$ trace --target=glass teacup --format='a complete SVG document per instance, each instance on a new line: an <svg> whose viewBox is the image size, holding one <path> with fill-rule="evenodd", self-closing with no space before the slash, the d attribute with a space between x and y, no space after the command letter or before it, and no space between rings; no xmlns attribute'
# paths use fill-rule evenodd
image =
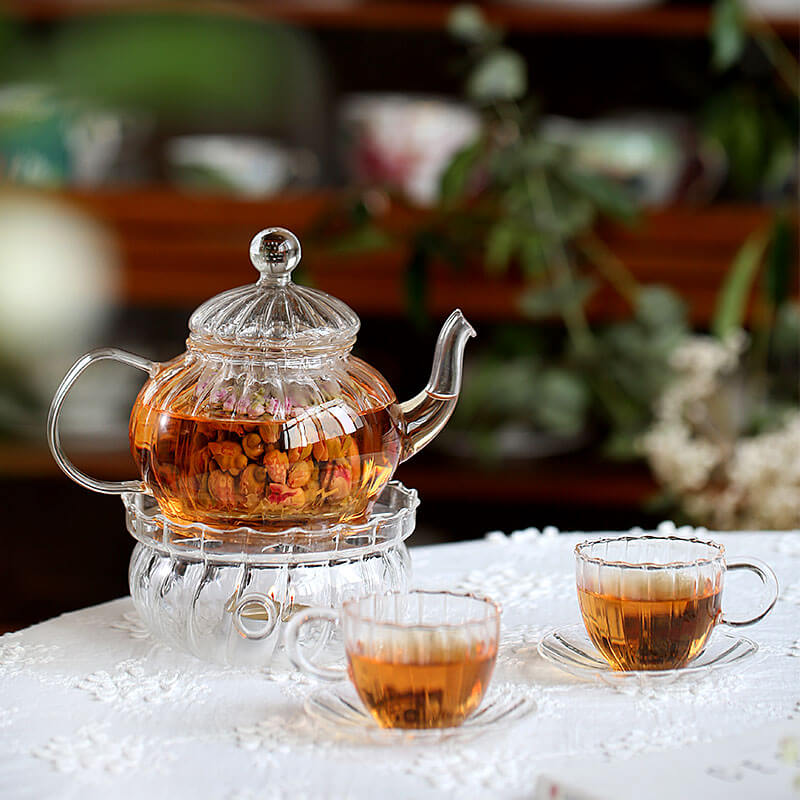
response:
<svg viewBox="0 0 800 800"><path fill-rule="evenodd" d="M580 543L575 549L577 593L584 624L590 639L614 670L665 670L683 667L701 653L712 630L719 623L735 626L749 625L763 618L774 606L778 593L777 578L768 566L751 558L726 565L724 546L715 542L670 536L643 535L608 538ZM752 570L769 589L770 596L765 608L751 619L732 620L722 614L722 592L726 570Z"/></svg>
<svg viewBox="0 0 800 800"><path fill-rule="evenodd" d="M285 631L289 658L298 669L327 680L338 680L348 675L365 707L381 727L412 729L446 728L459 725L479 707L491 678L496 659L500 624L500 608L493 601L474 596L447 592L416 591L375 595L345 602L340 611L322 608L311 609L292 618ZM298 635L303 625L314 620L336 621L342 629L348 665L346 669L319 666L309 661L298 644Z"/></svg>

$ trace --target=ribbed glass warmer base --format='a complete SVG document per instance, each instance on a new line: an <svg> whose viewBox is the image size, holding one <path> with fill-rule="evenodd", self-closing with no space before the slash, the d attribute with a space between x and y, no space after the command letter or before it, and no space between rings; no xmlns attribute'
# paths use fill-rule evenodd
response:
<svg viewBox="0 0 800 800"><path fill-rule="evenodd" d="M130 559L129 587L135 606L154 637L205 660L224 664L250 666L283 665L282 628L294 613L312 606L339 607L344 600L374 592L407 590L412 566L405 541L414 529L418 496L395 480L387 486L368 521L357 525L338 525L325 528L297 528L272 534L244 528L225 530L202 524L179 524L164 518L152 497L139 494L123 494L128 531L139 541ZM338 631L331 623L305 626L303 644L317 660L341 660L342 652Z"/></svg>

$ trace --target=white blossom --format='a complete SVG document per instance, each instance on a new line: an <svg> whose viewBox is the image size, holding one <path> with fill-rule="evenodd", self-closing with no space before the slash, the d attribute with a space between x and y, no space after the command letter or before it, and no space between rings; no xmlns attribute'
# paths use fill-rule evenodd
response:
<svg viewBox="0 0 800 800"><path fill-rule="evenodd" d="M676 376L656 404L656 420L641 440L641 446L658 481L681 501L686 512L703 524L719 529L783 529L800 527L800 411L790 413L778 430L749 437L726 433L723 426L715 425L711 413L712 407L726 391L724 384L736 371L747 342L746 335L740 333L721 342L710 337L692 336L677 348L670 359Z"/></svg>

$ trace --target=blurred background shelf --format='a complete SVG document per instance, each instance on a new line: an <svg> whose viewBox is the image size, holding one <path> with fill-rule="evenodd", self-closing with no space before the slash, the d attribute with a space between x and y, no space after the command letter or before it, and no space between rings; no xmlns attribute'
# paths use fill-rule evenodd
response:
<svg viewBox="0 0 800 800"><path fill-rule="evenodd" d="M68 192L62 196L86 209L116 232L124 261L124 301L139 305L190 307L229 287L250 281L252 269L242 255L242 243L266 220L306 234L323 212L337 200L335 191L323 191L293 194L258 201L181 194L169 189L152 188L110 192ZM713 311L716 293L743 238L769 223L770 209L758 206L718 205L702 208L669 208L651 212L635 225L611 224L598 231L602 239L640 282L671 284L686 299L694 322L706 325ZM343 299L365 316L400 316L405 314L405 269L409 253L400 250L368 252L355 255L332 255L309 243L304 249L305 280ZM439 317L457 305L475 320L500 321L517 316L522 278L492 279L477 265L469 269L468 280L442 263L433 267L429 285L430 313ZM616 319L629 311L620 297L610 290L600 291L588 309L595 320ZM389 210L386 222L390 228L401 233L424 219L425 211L414 212Z"/></svg>
<svg viewBox="0 0 800 800"><path fill-rule="evenodd" d="M118 497L89 493L60 473L43 440L44 417L55 387L76 356L95 346L118 346L164 362L183 350L190 311L212 295L254 280L246 243L262 227L281 224L301 236L304 258L297 278L345 300L363 321L354 353L380 369L401 399L415 395L428 378L437 322L460 306L479 333L469 345L464 393L446 434L398 470L397 478L419 490L422 504L413 544L469 538L491 531L555 525L564 530L612 530L652 526L680 509L653 503L659 491L646 461L638 455L677 342L709 332L725 281L746 241L751 251L771 237L760 266L744 263L753 284L735 324L773 319L764 298L780 294L784 309L797 301L797 100L792 81L800 21L787 0L624 0L563 0L478 3L488 20L505 28L506 38L484 51L456 39L447 24L457 3L324 0L181 0L0 0L0 176L13 178L0 187L0 275L11 276L4 309L0 380L0 486L7 535L0 565L0 632L123 594L131 548ZM537 236L586 219L585 227L560 239L561 251L589 300L563 300L521 311L521 302L559 287L552 247L536 266L520 236L503 275L492 274L488 232L470 216L472 183L464 196L460 229L479 232L446 263L431 246L414 274L412 258L450 211L435 210L441 170L479 131L506 156L521 142L539 155L505 170L512 178L492 177L500 225L514 215L513 178L553 173L566 164L632 192L639 213L636 225L596 220L623 217L572 191L545 217L539 193L519 230ZM132 478L136 472L127 447L127 416L143 376L127 368L101 365L86 373L68 399L67 450L86 473L110 479ZM474 93L477 51L505 62L501 78L519 112L509 128ZM594 341L591 359L579 353L564 309L578 304ZM608 271L576 255L594 236L622 266ZM418 166L436 163L427 196L416 195ZM358 235L369 229L396 245L367 251ZM331 243L339 233L362 245L345 254ZM792 14L759 16L750 9L783 7ZM9 223L12 213L26 208L30 219ZM777 360L790 376L800 362Z"/></svg>
<svg viewBox="0 0 800 800"><path fill-rule="evenodd" d="M546 33L592 36L705 37L711 20L709 10L703 6L680 5L657 6L633 9L592 9L551 5L482 3L488 19L517 33ZM203 10L277 20L319 29L438 31L444 29L454 4L445 2L331 2L321 4L309 2L259 2L255 0L210 3L165 2L151 5L150 9L169 11ZM143 4L127 0L17 0L6 5L11 12L26 18L41 21L59 20L65 17L98 13L140 10ZM796 17L787 14L768 16L769 24L782 36L795 37L800 33ZM752 25L761 24L754 18Z"/></svg>

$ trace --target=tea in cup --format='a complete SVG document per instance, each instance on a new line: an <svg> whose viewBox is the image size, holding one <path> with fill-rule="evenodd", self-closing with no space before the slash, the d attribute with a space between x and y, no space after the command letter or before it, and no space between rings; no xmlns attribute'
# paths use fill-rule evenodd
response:
<svg viewBox="0 0 800 800"><path fill-rule="evenodd" d="M614 670L666 670L684 667L701 653L712 630L719 623L735 626L749 625L763 618L775 604L778 593L777 579L769 567L755 560L726 564L724 547L716 542L670 536L643 536L609 538L581 543L575 549L578 600L585 627L592 642ZM741 569L752 570L770 590L770 599L763 611L753 618L737 621L722 615L722 595L725 572Z"/></svg>
<svg viewBox="0 0 800 800"><path fill-rule="evenodd" d="M339 680L347 674L367 710L380 726L385 728L426 729L458 726L479 707L495 666L499 636L500 608L492 601L473 596L442 592L414 591L370 596L346 602L339 612L328 609L311 609L294 617L286 628L287 649L292 663L301 670L326 680ZM299 630L308 622L321 619L335 621L342 629L348 665L346 669L317 666L307 659L298 644Z"/></svg>

